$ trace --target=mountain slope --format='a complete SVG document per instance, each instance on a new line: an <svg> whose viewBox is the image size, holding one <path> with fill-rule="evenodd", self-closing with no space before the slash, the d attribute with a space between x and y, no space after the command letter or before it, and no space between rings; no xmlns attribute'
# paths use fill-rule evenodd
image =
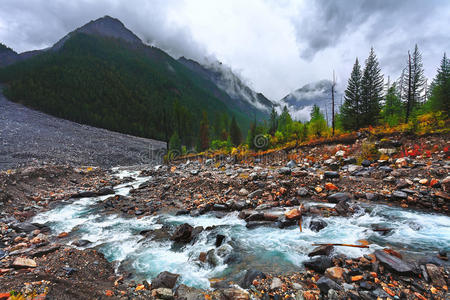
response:
<svg viewBox="0 0 450 300"><path fill-rule="evenodd" d="M177 60L207 80L212 81L217 88L225 92L231 100L233 104L249 114L254 114L259 120L262 116L265 118L272 108L275 105L261 93L256 93L243 82L238 76L234 74L230 68L223 65L219 62L210 63L209 65L202 65L195 61L184 57L182 57Z"/></svg>
<svg viewBox="0 0 450 300"><path fill-rule="evenodd" d="M210 119L222 113L234 115L245 131L252 119L244 108L235 104L231 98L211 81L177 61L158 48L146 46L118 20L108 17L104 17L75 30L63 38L50 49L19 63L0 69L0 81L9 83L5 93L11 99L54 115L75 121L130 134L158 139L166 140L177 127L185 141L192 144L198 128L199 119L203 110L207 112ZM183 115L175 115L177 111L181 111Z"/></svg>
<svg viewBox="0 0 450 300"><path fill-rule="evenodd" d="M324 115L331 114L331 88L332 82L329 80L321 80L319 81L307 84L284 97L280 101L281 106L286 105L295 118L303 121L308 120L310 111L313 105L318 105ZM335 92L335 107L336 109L339 105L342 94L339 92Z"/></svg>

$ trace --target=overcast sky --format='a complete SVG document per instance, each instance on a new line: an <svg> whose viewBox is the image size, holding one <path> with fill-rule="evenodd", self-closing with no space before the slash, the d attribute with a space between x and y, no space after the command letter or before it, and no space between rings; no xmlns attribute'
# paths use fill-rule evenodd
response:
<svg viewBox="0 0 450 300"><path fill-rule="evenodd" d="M423 55L426 77L433 77L444 52L450 53L450 0L347 0L343 1L317 0L167 0L0 0L0 41L18 52L49 47L69 32L93 19L108 15L118 18L144 41L164 49L176 57L183 55L200 61L215 58L228 65L245 79L250 86L273 100L278 100L290 92L310 82L331 77L332 69L336 71L339 86L344 89L352 66L356 57L364 61L372 45L375 49L384 74L397 78L406 62L407 51L417 43Z"/></svg>

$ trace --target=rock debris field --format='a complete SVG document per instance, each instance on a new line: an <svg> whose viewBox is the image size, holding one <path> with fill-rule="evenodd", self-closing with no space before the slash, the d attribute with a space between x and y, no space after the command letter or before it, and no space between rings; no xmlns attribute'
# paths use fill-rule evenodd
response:
<svg viewBox="0 0 450 300"><path fill-rule="evenodd" d="M90 165L104 167L143 164L148 164L161 159L165 150L166 144L156 140L141 138L80 124L48 115L28 108L22 105L11 102L4 97L0 85L0 170L11 169L26 165L50 164Z"/></svg>

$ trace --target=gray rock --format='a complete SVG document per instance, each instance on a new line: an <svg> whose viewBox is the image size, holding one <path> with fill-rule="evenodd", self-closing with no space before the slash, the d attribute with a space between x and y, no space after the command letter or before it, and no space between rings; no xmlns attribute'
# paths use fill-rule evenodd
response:
<svg viewBox="0 0 450 300"><path fill-rule="evenodd" d="M254 269L250 269L249 271L248 269L244 277L241 281L240 286L243 288L248 289L252 284L253 280L257 279L255 278L265 279L266 277L266 275L262 272L258 270Z"/></svg>
<svg viewBox="0 0 450 300"><path fill-rule="evenodd" d="M371 163L371 161L367 160L363 160L361 163L362 166L365 167L370 167Z"/></svg>
<svg viewBox="0 0 450 300"><path fill-rule="evenodd" d="M309 227L312 231L317 232L318 232L324 228L328 225L324 220L320 219L313 219L315 220L311 220Z"/></svg>
<svg viewBox="0 0 450 300"><path fill-rule="evenodd" d="M326 179L330 179L339 178L340 176L338 172L334 171L327 171L325 172L324 173L324 178Z"/></svg>
<svg viewBox="0 0 450 300"><path fill-rule="evenodd" d="M172 233L171 239L176 242L179 242L186 243L190 242L192 238L192 234L193 228L192 226L186 223L183 224L178 226L173 234Z"/></svg>
<svg viewBox="0 0 450 300"><path fill-rule="evenodd" d="M152 280L151 285L152 290L162 288L173 289L178 279L179 275L179 274L170 273L170 272L165 271L160 273L159 273L156 278Z"/></svg>
<svg viewBox="0 0 450 300"><path fill-rule="evenodd" d="M336 290L342 290L343 288L338 284L336 282L325 276L322 276L316 283L322 293L327 295L329 290L331 289Z"/></svg>
<svg viewBox="0 0 450 300"><path fill-rule="evenodd" d="M278 173L281 175L290 175L291 173L291 169L287 167L283 167L279 169L278 168Z"/></svg>
<svg viewBox="0 0 450 300"><path fill-rule="evenodd" d="M290 160L287 164L286 166L291 169L297 167L297 165L295 161L294 160Z"/></svg>
<svg viewBox="0 0 450 300"><path fill-rule="evenodd" d="M303 188L299 188L297 191L297 195L301 197L303 197L307 196L309 192L308 191L307 189L302 187Z"/></svg>
<svg viewBox="0 0 450 300"><path fill-rule="evenodd" d="M78 247L84 247L92 243L93 242L88 241L90 240L78 239L80 240L76 240L71 244L74 245Z"/></svg>
<svg viewBox="0 0 450 300"><path fill-rule="evenodd" d="M376 250L374 253L378 261L386 267L400 274L409 274L413 272L413 266L410 264L397 257L391 255L387 253L382 250Z"/></svg>
<svg viewBox="0 0 450 300"><path fill-rule="evenodd" d="M347 193L342 192L338 192L328 196L327 198L328 202L333 203L338 203L342 201L346 201L350 200L350 195Z"/></svg>
<svg viewBox="0 0 450 300"><path fill-rule="evenodd" d="M173 294L172 289L168 288L158 288L153 290L156 296L156 299L169 300L175 299L174 298Z"/></svg>
<svg viewBox="0 0 450 300"><path fill-rule="evenodd" d="M317 272L321 273L325 272L325 270L333 266L333 264L331 258L324 256L318 256L303 262L304 266Z"/></svg>
<svg viewBox="0 0 450 300"><path fill-rule="evenodd" d="M281 288L282 284L282 283L281 279L280 279L276 277L275 278L274 277L270 286L271 291L272 290L275 290Z"/></svg>
<svg viewBox="0 0 450 300"><path fill-rule="evenodd" d="M342 216L347 216L350 212L350 207L346 200L342 200L338 203L336 204L335 209L338 214Z"/></svg>
<svg viewBox="0 0 450 300"><path fill-rule="evenodd" d="M315 248L307 255L310 257L322 255L320 256L329 256L332 251L333 251L334 247L332 246L319 246Z"/></svg>
<svg viewBox="0 0 450 300"><path fill-rule="evenodd" d="M22 232L29 233L40 228L28 222L17 222L19 223L15 223L11 224L11 228L15 230L16 232L20 233Z"/></svg>
<svg viewBox="0 0 450 300"><path fill-rule="evenodd" d="M399 199L407 199L407 194L405 192L401 191L394 191L392 194L393 197Z"/></svg>
<svg viewBox="0 0 450 300"><path fill-rule="evenodd" d="M274 222L268 221L251 221L246 224L246 228L251 229L258 227L265 226L274 226Z"/></svg>
<svg viewBox="0 0 450 300"><path fill-rule="evenodd" d="M248 199L249 197L251 199L255 197L259 197L263 194L263 190L261 189L257 189L259 190L256 190L248 194Z"/></svg>

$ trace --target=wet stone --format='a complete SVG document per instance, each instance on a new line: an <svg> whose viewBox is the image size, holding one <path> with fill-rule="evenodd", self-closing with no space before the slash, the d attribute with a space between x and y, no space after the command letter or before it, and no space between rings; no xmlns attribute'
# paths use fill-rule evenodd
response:
<svg viewBox="0 0 450 300"><path fill-rule="evenodd" d="M339 178L340 176L338 172L332 171L328 171L324 172L324 178L329 179Z"/></svg>

